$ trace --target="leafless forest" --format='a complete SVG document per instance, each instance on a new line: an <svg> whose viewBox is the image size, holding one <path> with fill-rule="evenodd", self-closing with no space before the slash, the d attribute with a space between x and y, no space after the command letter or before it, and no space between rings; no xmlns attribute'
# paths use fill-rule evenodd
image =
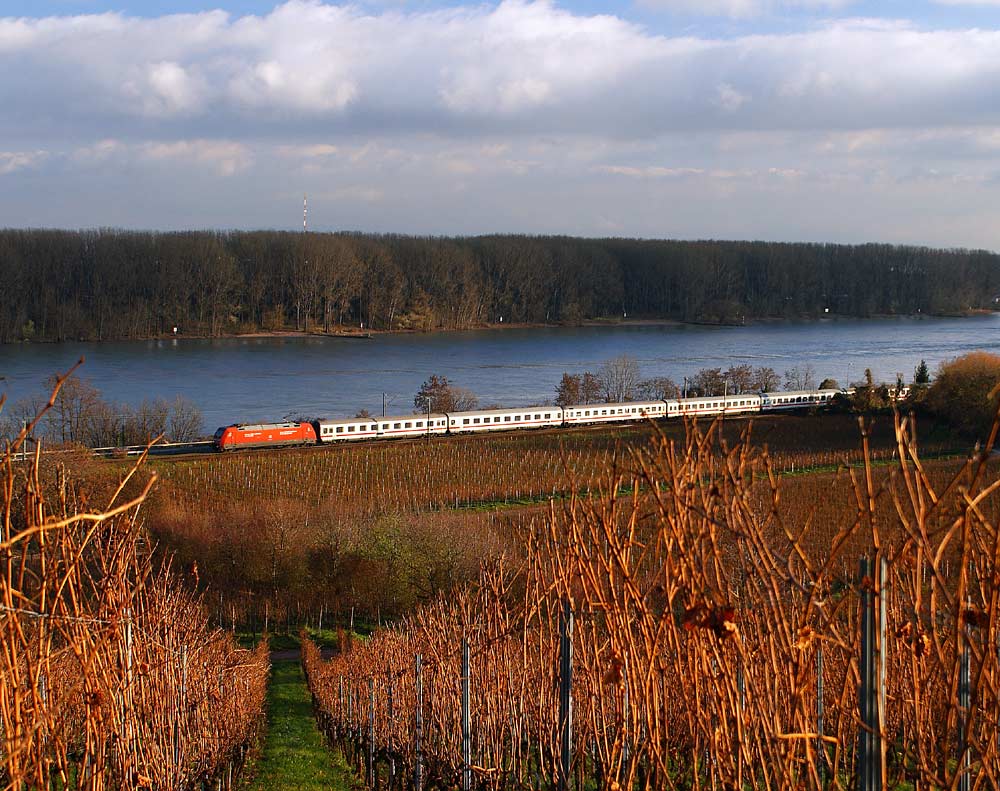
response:
<svg viewBox="0 0 1000 791"><path fill-rule="evenodd" d="M0 277L6 297L0 309L0 341L144 338L172 333L174 326L188 334L216 335L259 330L334 330L345 327L379 330L464 328L499 322L573 323L590 318L651 318L731 323L761 317L811 317L827 315L939 314L991 308L1000 288L998 256L990 252L893 246L503 236L443 238L288 232L201 232L161 233L114 230L72 231L0 229Z"/></svg>

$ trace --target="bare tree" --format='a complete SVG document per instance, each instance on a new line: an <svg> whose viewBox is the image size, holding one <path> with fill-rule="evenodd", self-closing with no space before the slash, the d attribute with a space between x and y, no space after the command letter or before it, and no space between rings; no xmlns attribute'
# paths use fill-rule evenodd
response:
<svg viewBox="0 0 1000 791"><path fill-rule="evenodd" d="M560 382L556 389L556 393L555 404L559 406L566 406L581 403L581 376L564 373Z"/></svg>
<svg viewBox="0 0 1000 791"><path fill-rule="evenodd" d="M72 376L63 383L57 394L54 408L46 414L48 433L52 440L61 443L83 443L88 441L88 425L101 401L99 391L87 380ZM49 389L54 389L56 378L51 376L45 385Z"/></svg>
<svg viewBox="0 0 1000 791"><path fill-rule="evenodd" d="M465 388L452 386L451 390L452 406L452 411L467 411L476 409L478 405L478 399L472 391ZM443 411L435 407L436 411Z"/></svg>
<svg viewBox="0 0 1000 791"><path fill-rule="evenodd" d="M414 399L414 408L420 412L432 411L437 412L447 412L471 410L476 408L479 399L469 390L452 385L446 377L434 374L422 384Z"/></svg>
<svg viewBox="0 0 1000 791"><path fill-rule="evenodd" d="M164 399L158 398L151 401L145 399L135 408L122 410L125 424L126 444L145 444L165 433L170 413L170 404Z"/></svg>
<svg viewBox="0 0 1000 791"><path fill-rule="evenodd" d="M585 372L582 376L580 388L580 401L584 404L596 403L600 400L602 391L601 385L597 376L590 372Z"/></svg>
<svg viewBox="0 0 1000 791"><path fill-rule="evenodd" d="M787 390L807 390L815 388L815 367L811 364L808 363L791 368L785 371L785 386Z"/></svg>
<svg viewBox="0 0 1000 791"><path fill-rule="evenodd" d="M754 370L749 364L733 365L725 372L725 376L728 382L729 393L738 394L753 392L754 388Z"/></svg>
<svg viewBox="0 0 1000 791"><path fill-rule="evenodd" d="M781 381L776 371L770 367L759 367L754 370L752 389L758 392L772 392L776 390L780 387Z"/></svg>
<svg viewBox="0 0 1000 791"><path fill-rule="evenodd" d="M638 395L642 398L651 400L670 399L678 397L679 393L679 389L676 383L672 379L665 377L656 377L643 380L638 385Z"/></svg>
<svg viewBox="0 0 1000 791"><path fill-rule="evenodd" d="M170 412L167 424L167 434L173 442L190 442L203 435L203 416L201 411L193 401L182 396L178 396L170 406Z"/></svg>
<svg viewBox="0 0 1000 791"><path fill-rule="evenodd" d="M689 395L712 396L723 395L726 388L726 380L721 368L703 368L689 380Z"/></svg>
<svg viewBox="0 0 1000 791"><path fill-rule="evenodd" d="M627 401L633 399L638 385L640 372L637 361L629 355L621 355L603 362L599 370L597 376L606 400L610 403Z"/></svg>

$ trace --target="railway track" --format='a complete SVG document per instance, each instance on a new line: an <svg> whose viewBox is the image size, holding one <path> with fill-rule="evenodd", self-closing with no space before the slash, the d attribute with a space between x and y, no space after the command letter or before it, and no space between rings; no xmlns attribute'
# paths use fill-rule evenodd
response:
<svg viewBox="0 0 1000 791"><path fill-rule="evenodd" d="M542 436L579 433L602 433L645 427L644 421L629 422L522 429L503 432L487 432L427 435L388 440L382 439L356 440L310 445L249 449L229 452L242 455L285 453L310 453L333 452L340 448L374 446L378 447L423 445L444 442L477 442L501 436ZM189 461L217 454L212 441L200 441L189 443L161 443L150 448L150 455L166 461ZM94 454L103 459L118 460L139 456L146 450L146 446L132 446L125 448L92 448ZM784 417L784 415L739 414L724 417L726 421L746 422L752 420L759 422ZM669 422L656 421L659 426L683 426L683 421L673 420Z"/></svg>

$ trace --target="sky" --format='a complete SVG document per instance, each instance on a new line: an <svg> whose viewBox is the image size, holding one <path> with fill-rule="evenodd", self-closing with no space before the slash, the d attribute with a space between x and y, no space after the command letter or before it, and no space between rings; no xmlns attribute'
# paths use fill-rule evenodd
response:
<svg viewBox="0 0 1000 791"><path fill-rule="evenodd" d="M227 0L0 0L0 227L183 229L302 228L303 195L308 195L309 230L354 230L425 235L501 233L836 242L881 242L1000 250L1000 0L637 0L365 1L353 2Z"/></svg>

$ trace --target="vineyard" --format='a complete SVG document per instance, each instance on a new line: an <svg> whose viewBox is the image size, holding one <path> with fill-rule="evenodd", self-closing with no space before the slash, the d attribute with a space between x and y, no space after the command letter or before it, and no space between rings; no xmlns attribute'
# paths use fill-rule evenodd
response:
<svg viewBox="0 0 1000 791"><path fill-rule="evenodd" d="M202 601L166 566L152 561L140 514L156 476L143 480L142 460L128 470L110 498L98 504L60 469L43 467L38 452L28 464L14 464L13 459L33 427L29 426L3 457L3 530L0 546L0 787L7 789L45 788L76 789L231 789L260 730L269 662L265 643L250 651L239 647L231 634L210 626Z"/></svg>
<svg viewBox="0 0 1000 791"><path fill-rule="evenodd" d="M645 446L653 433L649 424L601 431L520 432L488 437L452 437L401 443L381 442L319 450L226 455L190 462L160 464L157 468L163 480L163 495L198 510L231 501L291 497L313 507L335 504L338 511L350 515L469 507L547 498L553 494L567 493L567 470L578 492L597 487L615 454L624 448ZM850 416L832 414L809 418L787 415L758 418L754 421L755 441L768 444L772 468L779 473L861 462L856 421ZM884 418L869 453L872 461L891 459L896 452L890 418ZM965 448L948 435L922 443L924 456L961 451ZM677 422L661 425L666 435L683 442L685 425ZM724 427L726 437L734 441L748 424L731 420Z"/></svg>
<svg viewBox="0 0 1000 791"><path fill-rule="evenodd" d="M746 442L718 443L717 428L689 431L683 443L664 436L614 458L588 482L570 481L571 491L591 486L604 494L556 501L531 534L523 562L491 564L474 583L418 609L409 618L326 662L307 644L303 659L323 731L348 755L372 788L578 788L788 789L809 788L1000 788L1000 667L1000 537L996 491L1000 484L987 452L931 469L918 458L913 424L896 421L896 459L891 467L875 468L867 435L861 447L864 467L805 486L778 479L772 459Z"/></svg>
<svg viewBox="0 0 1000 791"><path fill-rule="evenodd" d="M202 583L213 591L212 603L220 623L249 625L319 623L330 613L356 613L369 622L398 617L453 585L475 578L481 563L502 554L520 556L523 539L550 499L597 493L615 459L647 446L658 430L678 443L685 443L686 426L669 422L654 428L650 425L579 431L523 432L487 437L465 437L214 456L196 460L152 462L161 477L146 514L151 531L186 570L197 564ZM771 468L777 472L815 471L794 481L799 500L821 509L819 516L834 524L850 515L833 509L847 497L826 497L834 476L814 472L861 461L856 418L826 413L818 416L764 416L752 421L752 442L767 446ZM871 459L887 464L898 452L889 415L871 427L869 450ZM924 457L955 452L967 444L927 426L920 433ZM751 423L729 419L715 429L715 436L735 443Z"/></svg>

